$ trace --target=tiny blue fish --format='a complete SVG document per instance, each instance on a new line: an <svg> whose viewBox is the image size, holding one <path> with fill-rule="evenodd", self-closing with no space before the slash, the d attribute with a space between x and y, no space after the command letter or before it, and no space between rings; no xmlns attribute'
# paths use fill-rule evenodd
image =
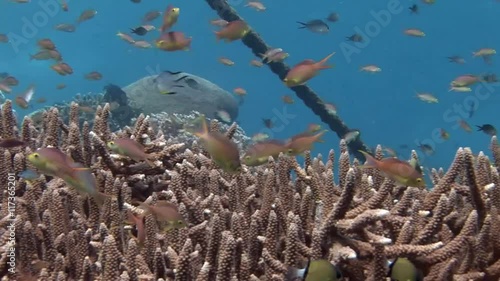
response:
<svg viewBox="0 0 500 281"><path fill-rule="evenodd" d="M40 175L38 173L33 170L28 169L24 171L20 173L19 172L19 177L24 179L27 180L32 180L37 179Z"/></svg>

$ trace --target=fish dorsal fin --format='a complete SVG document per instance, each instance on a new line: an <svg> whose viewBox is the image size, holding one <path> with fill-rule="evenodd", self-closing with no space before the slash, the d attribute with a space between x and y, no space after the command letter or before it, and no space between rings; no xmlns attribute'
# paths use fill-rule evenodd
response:
<svg viewBox="0 0 500 281"><path fill-rule="evenodd" d="M412 166L414 169L417 165L417 160L414 158L412 158L409 162L410 166Z"/></svg>
<svg viewBox="0 0 500 281"><path fill-rule="evenodd" d="M266 144L281 145L285 145L285 142L281 140L273 139L269 140L264 140L256 143L262 144Z"/></svg>
<svg viewBox="0 0 500 281"><path fill-rule="evenodd" d="M313 61L315 60L309 59L307 59L302 61L298 64L296 65L311 65L317 62Z"/></svg>
<svg viewBox="0 0 500 281"><path fill-rule="evenodd" d="M397 158L393 157L388 157L390 158L384 158L382 161L386 163L396 164L399 163L408 164L408 163Z"/></svg>

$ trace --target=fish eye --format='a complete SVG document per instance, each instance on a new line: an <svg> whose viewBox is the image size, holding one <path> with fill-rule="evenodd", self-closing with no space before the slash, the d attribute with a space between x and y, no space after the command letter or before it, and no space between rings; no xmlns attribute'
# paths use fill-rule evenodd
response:
<svg viewBox="0 0 500 281"><path fill-rule="evenodd" d="M39 154L38 153L34 153L33 156L34 158L38 158L39 156Z"/></svg>
<svg viewBox="0 0 500 281"><path fill-rule="evenodd" d="M420 179L419 177L416 181L418 182L416 183L421 183L422 181L421 177Z"/></svg>
<svg viewBox="0 0 500 281"><path fill-rule="evenodd" d="M287 152L288 154L292 154L293 153L293 149L288 149Z"/></svg>
<svg viewBox="0 0 500 281"><path fill-rule="evenodd" d="M250 160L252 158L250 156L246 156L244 157L246 160Z"/></svg>
<svg viewBox="0 0 500 281"><path fill-rule="evenodd" d="M178 225L183 225L183 221L179 220L177 222Z"/></svg>

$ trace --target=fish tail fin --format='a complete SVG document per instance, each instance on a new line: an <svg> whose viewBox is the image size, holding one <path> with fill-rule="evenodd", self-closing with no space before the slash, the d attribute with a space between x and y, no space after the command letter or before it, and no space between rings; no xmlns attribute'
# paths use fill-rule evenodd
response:
<svg viewBox="0 0 500 281"><path fill-rule="evenodd" d="M358 167L360 168L376 168L378 165L378 160L376 159L371 155L364 151L360 150L357 150L365 156L366 160L366 162L362 165Z"/></svg>
<svg viewBox="0 0 500 281"><path fill-rule="evenodd" d="M221 35L219 31L214 31L214 33L216 36L216 40L218 43L221 39Z"/></svg>
<svg viewBox="0 0 500 281"><path fill-rule="evenodd" d="M477 131L482 131L482 127L477 125L475 126L478 128Z"/></svg>
<svg viewBox="0 0 500 281"><path fill-rule="evenodd" d="M332 68L335 66L333 65L325 65L325 64L328 60L329 59L334 55L335 55L335 52L333 52L315 64L316 65L318 69L325 69Z"/></svg>
<svg viewBox="0 0 500 281"><path fill-rule="evenodd" d="M30 60L31 61L35 59L34 55L30 55L32 54L29 55L30 57L29 61Z"/></svg>
<svg viewBox="0 0 500 281"><path fill-rule="evenodd" d="M297 21L297 23L301 25L301 26L298 27L298 29L302 29L307 27L307 24L302 22Z"/></svg>

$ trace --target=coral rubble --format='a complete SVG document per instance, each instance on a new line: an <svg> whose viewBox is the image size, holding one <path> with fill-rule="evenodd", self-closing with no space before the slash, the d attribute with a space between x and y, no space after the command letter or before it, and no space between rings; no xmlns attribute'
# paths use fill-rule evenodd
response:
<svg viewBox="0 0 500 281"><path fill-rule="evenodd" d="M254 168L245 167L242 172L232 175L219 170L196 140L187 145L163 132L159 116L152 118L142 115L135 121L135 126L112 132L109 127L110 104L97 108L92 128L87 121L80 125L78 103L72 103L66 123L56 107L44 113L41 126L35 127L33 119L25 117L18 131L11 102L7 101L2 108L0 135L4 138L16 137L29 144L25 148L0 149L0 180L2 188L8 185L8 173L17 173L32 168L26 156L40 147L55 146L92 170L96 177L99 190L111 196L101 208L90 198L82 197L60 179L42 176L35 180L15 179L15 208L10 208L7 188L1 192L0 271L1 280L95 280L189 280L212 281L283 280L287 266L301 267L309 259L327 259L339 267L345 280L385 280L388 261L398 257L407 257L423 272L426 280L498 280L500 276L500 179L498 171L500 155L496 137L492 137L493 165L483 153L476 156L467 148L459 148L449 170L432 170L432 190L398 186L375 170L359 170L357 160L351 162L346 143L341 141L337 162L333 149L325 159L306 154L303 166L294 158L281 155L262 166ZM144 217L145 240L139 244L136 227L127 224L126 213L140 214L136 201L153 204L160 199L177 204L189 227L162 233L157 222L150 214ZM156 161L153 167L111 154L106 148L106 141L130 135L143 144ZM9 247L15 247L15 274L9 272ZM226 136L233 138L238 129L235 124L225 130ZM11 232L10 224L15 225L15 246L9 243ZM212 121L210 130L222 130L217 121ZM382 152L378 146L375 157L381 158Z"/></svg>

